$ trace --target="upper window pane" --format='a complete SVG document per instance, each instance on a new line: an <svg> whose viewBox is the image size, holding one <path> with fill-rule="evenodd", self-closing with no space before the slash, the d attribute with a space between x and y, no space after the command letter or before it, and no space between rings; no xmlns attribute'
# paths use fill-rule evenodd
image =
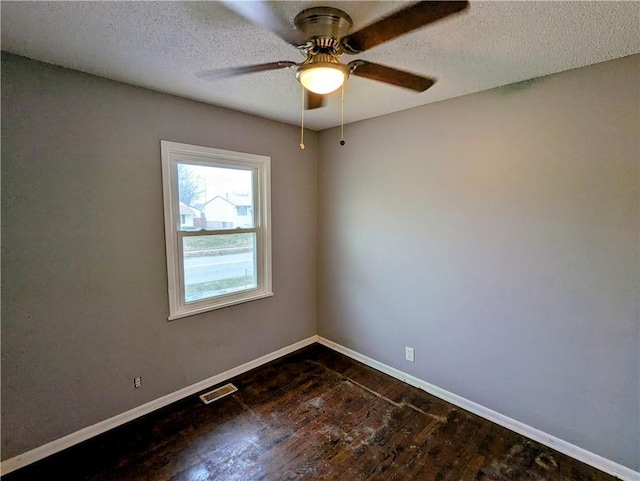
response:
<svg viewBox="0 0 640 481"><path fill-rule="evenodd" d="M185 231L205 229L212 230L246 228L253 228L255 224L253 192L253 171L249 169L228 168L187 163L181 162L177 164L178 170L178 192L180 204L180 210L179 229Z"/></svg>

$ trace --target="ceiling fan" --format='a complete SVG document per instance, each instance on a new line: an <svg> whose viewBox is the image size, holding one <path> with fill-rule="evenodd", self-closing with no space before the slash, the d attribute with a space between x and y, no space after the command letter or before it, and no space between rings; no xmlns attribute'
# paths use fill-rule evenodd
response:
<svg viewBox="0 0 640 481"><path fill-rule="evenodd" d="M300 63L289 61L279 61L260 64L203 71L198 73L197 77L211 80L256 72L288 68L296 68L296 77L305 88L307 110L324 106L324 95L339 89L350 74L409 89L418 92L423 92L435 83L435 79L396 69L383 65L362 60L353 60L346 65L338 60L342 54L354 55L465 9L470 5L468 1L422 1L405 7L354 32L350 32L353 23L348 14L336 8L328 7L314 7L304 10L297 15L292 26L275 13L266 1L228 1L223 1L226 7L255 24L270 30L295 47L307 58Z"/></svg>

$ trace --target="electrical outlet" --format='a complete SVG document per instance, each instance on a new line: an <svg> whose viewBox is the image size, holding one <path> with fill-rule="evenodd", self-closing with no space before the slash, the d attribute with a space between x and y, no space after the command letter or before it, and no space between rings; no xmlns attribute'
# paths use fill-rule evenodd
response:
<svg viewBox="0 0 640 481"><path fill-rule="evenodd" d="M414 348L412 347L407 347L409 346L405 347L405 358L406 360L411 362L415 362L414 352Z"/></svg>
<svg viewBox="0 0 640 481"><path fill-rule="evenodd" d="M135 388L140 388L142 385L142 379L139 375L138 377L135 377L133 381L134 387Z"/></svg>

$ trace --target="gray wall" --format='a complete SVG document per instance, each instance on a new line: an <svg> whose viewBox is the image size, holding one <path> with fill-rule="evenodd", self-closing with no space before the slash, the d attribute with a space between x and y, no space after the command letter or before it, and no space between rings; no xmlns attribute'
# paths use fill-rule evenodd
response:
<svg viewBox="0 0 640 481"><path fill-rule="evenodd" d="M323 131L320 136L319 169L319 333L327 338L492 409L636 470L640 469L639 382L639 143L639 56L634 56L348 125L345 130L346 146L338 146L338 130ZM404 346L414 346L416 363L404 362Z"/></svg>
<svg viewBox="0 0 640 481"><path fill-rule="evenodd" d="M2 56L2 459L6 459L291 344L316 333L316 238L317 134L307 134L307 150L299 151L299 130L295 127L11 56ZM169 322L160 153L160 139L272 156L273 282L274 297ZM136 374L143 376L143 388L135 391L131 381Z"/></svg>

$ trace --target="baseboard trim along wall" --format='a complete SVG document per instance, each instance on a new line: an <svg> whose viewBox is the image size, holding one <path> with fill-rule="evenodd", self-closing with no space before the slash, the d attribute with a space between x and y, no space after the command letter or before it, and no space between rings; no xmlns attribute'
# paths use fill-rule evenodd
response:
<svg viewBox="0 0 640 481"><path fill-rule="evenodd" d="M34 449L1 462L0 467L0 474L4 475L98 435L191 395L195 394L212 386L228 380L236 376L319 341L317 336L315 335L263 356L179 390L103 421L70 434Z"/></svg>
<svg viewBox="0 0 640 481"><path fill-rule="evenodd" d="M589 451L504 415L410 375L322 337L318 335L318 343L413 386L423 390L437 397L463 409L558 451L602 471L617 477L625 481L640 481L640 473Z"/></svg>
<svg viewBox="0 0 640 481"><path fill-rule="evenodd" d="M216 375L123 413L63 437L0 463L0 474L4 475L91 438L186 397L195 394L212 386L226 381L236 376L293 352L316 342L444 400L470 412L529 438L598 469L626 481L640 481L640 473L565 441L433 385L320 336L315 335Z"/></svg>

